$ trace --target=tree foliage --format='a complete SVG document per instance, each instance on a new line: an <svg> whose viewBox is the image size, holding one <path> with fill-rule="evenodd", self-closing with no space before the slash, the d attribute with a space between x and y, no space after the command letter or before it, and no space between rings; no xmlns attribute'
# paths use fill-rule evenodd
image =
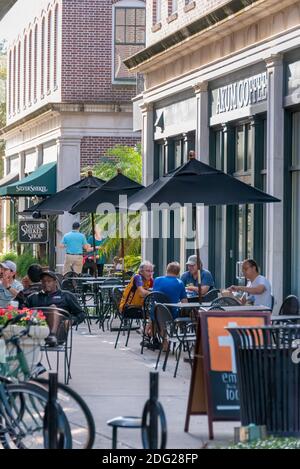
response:
<svg viewBox="0 0 300 469"><path fill-rule="evenodd" d="M117 145L110 149L108 149L102 161L94 166L93 170L93 174L101 179L108 180L116 175L116 170L120 169L122 173L126 176L139 183L142 181L142 164L141 147L139 143L135 148L127 146Z"/></svg>
<svg viewBox="0 0 300 469"><path fill-rule="evenodd" d="M142 166L141 147L139 144L134 148L127 146L118 145L106 151L104 162L99 163L92 168L93 175L105 180L109 180L117 174L117 169L121 169L122 174L141 184L142 178ZM120 234L118 230L119 222L119 218L117 213L116 220L116 226L114 226L115 233L107 238L106 242L103 246L102 250L108 257L121 256L121 249ZM139 257L141 252L141 237L132 239L128 235L124 240L124 248L126 255L130 256ZM113 225L112 220L113 215L95 215L95 222L100 228L102 232L106 231L106 224ZM84 231L88 234L92 232L91 221L91 217L87 216L84 220L81 226ZM139 224L140 220L140 214L128 214L129 223Z"/></svg>

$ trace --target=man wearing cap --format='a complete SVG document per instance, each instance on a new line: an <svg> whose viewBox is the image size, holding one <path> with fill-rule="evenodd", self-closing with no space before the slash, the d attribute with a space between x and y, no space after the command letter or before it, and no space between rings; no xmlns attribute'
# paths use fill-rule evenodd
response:
<svg viewBox="0 0 300 469"><path fill-rule="evenodd" d="M9 304L18 294L23 288L21 283L15 279L16 271L16 264L9 260L7 260L0 264L2 272L2 279L0 285L0 308L4 308L9 305Z"/></svg>
<svg viewBox="0 0 300 469"><path fill-rule="evenodd" d="M85 314L79 304L75 295L68 291L61 290L57 288L57 279L55 273L51 271L43 271L40 276L41 280L42 288L40 292L31 294L26 300L26 305L31 308L45 307L56 306L57 308L61 308L69 312L77 323L82 322L85 318Z"/></svg>
<svg viewBox="0 0 300 469"><path fill-rule="evenodd" d="M72 226L72 231L64 235L61 241L60 247L66 249L66 253L64 265L63 274L65 274L70 271L73 271L79 274L82 272L83 262L83 250L91 251L92 249L88 243L85 235L79 232L80 224L79 222L74 222Z"/></svg>
<svg viewBox="0 0 300 469"><path fill-rule="evenodd" d="M193 255L188 258L187 264L188 271L184 272L181 279L185 286L187 291L190 292L190 296L198 296L198 276L197 259L197 255ZM201 292L203 296L210 290L214 287L214 282L213 278L211 274L208 270L203 269L202 261L200 260L201 284Z"/></svg>

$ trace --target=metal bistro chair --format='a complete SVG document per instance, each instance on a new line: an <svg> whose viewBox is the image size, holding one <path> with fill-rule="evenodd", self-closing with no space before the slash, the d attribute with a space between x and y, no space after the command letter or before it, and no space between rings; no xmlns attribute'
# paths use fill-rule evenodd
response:
<svg viewBox="0 0 300 469"><path fill-rule="evenodd" d="M166 339L168 342L164 363L162 369L165 371L170 351L171 345L175 347L176 364L173 377L176 378L180 358L182 350L183 349L187 350L189 357L189 362L192 367L192 362L191 349L196 340L196 327L195 323L191 322L191 319L187 317L181 317L174 319L168 307L162 304L158 303L154 305L154 316L160 339L160 348L156 363L155 369L157 369L163 348Z"/></svg>
<svg viewBox="0 0 300 469"><path fill-rule="evenodd" d="M56 278L59 285L61 287L63 279L64 278L62 274L57 272L55 272Z"/></svg>
<svg viewBox="0 0 300 469"><path fill-rule="evenodd" d="M106 320L108 329L111 322L111 320L114 316L115 309L115 305L112 294L113 289L115 288L114 285L120 285L121 281L119 278L114 278L110 278L104 279L102 285L98 286L98 291L100 304L99 309L100 307L100 313L99 328L103 327L102 328L104 332L104 326ZM110 286L112 288L106 288Z"/></svg>
<svg viewBox="0 0 300 469"><path fill-rule="evenodd" d="M202 302L211 302L218 298L218 296L220 292L221 291L217 289L213 289L209 291L202 297Z"/></svg>
<svg viewBox="0 0 300 469"><path fill-rule="evenodd" d="M112 288L111 297L114 309L113 313L111 317L110 324L110 328L109 326L110 331L120 330L119 329L119 327L115 328L112 327L113 320L120 317L119 308L120 303L122 298L122 291L117 287Z"/></svg>
<svg viewBox="0 0 300 469"><path fill-rule="evenodd" d="M144 312L142 307L132 306L128 305L125 307L123 312L119 314L120 320L120 326L119 326L116 340L114 348L116 348L118 343L119 337L121 332L127 332L127 336L125 346L127 347L130 335L131 330L136 330L140 328L140 321L144 322ZM135 326L133 326L133 321L137 321L135 322L139 323Z"/></svg>
<svg viewBox="0 0 300 469"><path fill-rule="evenodd" d="M61 287L62 290L66 290L74 294L81 305L86 315L85 321L87 322L89 333L91 333L91 317L88 310L92 307L95 307L94 303L90 304L90 301L93 297L93 293L86 293L83 282L81 277L75 278L71 278L67 277L62 280Z"/></svg>
<svg viewBox="0 0 300 469"><path fill-rule="evenodd" d="M223 307L230 306L241 306L241 303L237 300L235 298L227 297L221 297L212 301L211 307L212 306L225 306Z"/></svg>
<svg viewBox="0 0 300 469"><path fill-rule="evenodd" d="M62 308L52 307L38 307L37 309L44 313L50 331L49 335L45 340L45 345L41 345L41 350L45 352L46 357L49 368L52 369L48 354L55 351L57 355L56 360L56 370L59 371L59 353L64 353L64 380L65 384L68 384L71 377L70 367L71 369L72 345L72 317L70 313Z"/></svg>
<svg viewBox="0 0 300 469"><path fill-rule="evenodd" d="M143 329L141 347L141 354L143 354L144 347L155 349L159 349L159 341L156 335L154 317L154 307L156 303L169 303L170 301L169 297L165 293L154 291L145 297L143 307L144 314ZM148 337L145 332L147 323L152 318L152 338Z"/></svg>
<svg viewBox="0 0 300 469"><path fill-rule="evenodd" d="M300 305L298 297L294 295L288 295L284 300L281 306L279 311L279 315L299 315L300 313Z"/></svg>

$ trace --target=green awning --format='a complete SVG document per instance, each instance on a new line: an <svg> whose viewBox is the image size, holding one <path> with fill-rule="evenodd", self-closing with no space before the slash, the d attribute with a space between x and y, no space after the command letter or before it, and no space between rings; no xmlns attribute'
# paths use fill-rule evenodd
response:
<svg viewBox="0 0 300 469"><path fill-rule="evenodd" d="M48 163L41 166L39 168L23 179L12 184L10 184L0 188L0 196L10 196L14 197L31 196L43 196L52 195L56 193L56 162L51 162L53 163Z"/></svg>

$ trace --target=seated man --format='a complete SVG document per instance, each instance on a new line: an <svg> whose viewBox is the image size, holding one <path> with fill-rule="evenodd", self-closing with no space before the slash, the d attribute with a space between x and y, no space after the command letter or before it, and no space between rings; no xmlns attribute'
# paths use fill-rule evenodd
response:
<svg viewBox="0 0 300 469"><path fill-rule="evenodd" d="M19 304L19 308L21 308L25 305L25 301L28 296L35 292L38 292L42 290L42 285L40 279L43 271L42 267L38 264L31 264L28 269L27 272L27 276L29 280L29 284L26 288L24 285L24 290L20 291L16 298L17 301L18 299Z"/></svg>
<svg viewBox="0 0 300 469"><path fill-rule="evenodd" d="M271 285L269 281L263 276L259 274L259 268L255 260L251 259L246 259L242 265L242 269L244 277L248 280L247 286L232 286L228 289L233 292L242 292L244 293L240 300L244 305L248 300L255 306L265 306L272 309L272 304Z"/></svg>
<svg viewBox="0 0 300 469"><path fill-rule="evenodd" d="M180 266L178 262L173 262L168 264L166 274L166 276L158 277L154 280L154 285L153 287L154 291L162 292L167 295L170 300L170 303L177 303L180 301L187 302L187 296L183 282L178 278L180 271ZM179 313L178 308L172 308L172 314L174 319L178 317Z"/></svg>
<svg viewBox="0 0 300 469"><path fill-rule="evenodd" d="M0 307L3 308L7 307L10 303L12 301L16 298L20 291L24 289L21 283L15 279L16 273L17 268L15 263L9 260L7 260L0 264L2 274L2 278L0 284Z"/></svg>
<svg viewBox="0 0 300 469"><path fill-rule="evenodd" d="M144 298L151 292L147 291L153 286L153 265L149 261L145 261L140 264L139 268L138 273L132 277L129 283L126 287L123 293L122 298L120 302L119 309L120 313L123 313L126 308L131 307L129 308L135 307L138 309L142 309Z"/></svg>
<svg viewBox="0 0 300 469"><path fill-rule="evenodd" d="M198 276L197 259L197 255L193 255L188 258L187 264L188 271L184 272L181 279L185 286L190 296L198 296ZM214 289L214 282L213 278L211 274L208 270L203 269L202 261L200 259L201 284L201 293L203 297L209 290Z"/></svg>
<svg viewBox="0 0 300 469"><path fill-rule="evenodd" d="M48 307L55 306L63 309L67 311L71 314L74 321L78 324L85 320L85 314L78 302L76 297L72 292L61 290L57 288L57 281L55 273L50 271L45 271L41 273L42 292L34 293L27 297L25 304L28 308Z"/></svg>

